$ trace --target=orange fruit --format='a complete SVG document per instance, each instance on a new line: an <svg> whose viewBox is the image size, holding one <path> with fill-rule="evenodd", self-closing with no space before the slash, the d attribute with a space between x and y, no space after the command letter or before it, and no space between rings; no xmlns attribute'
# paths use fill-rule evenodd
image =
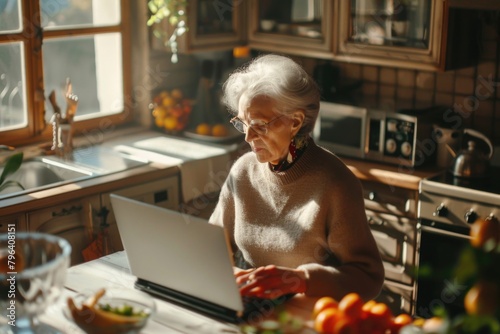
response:
<svg viewBox="0 0 500 334"><path fill-rule="evenodd" d="M408 325L412 324L413 320L413 319L409 314L403 313L398 315L392 320L391 329L391 333L399 333L400 329L405 326Z"/></svg>
<svg viewBox="0 0 500 334"><path fill-rule="evenodd" d="M313 319L322 311L329 308L336 308L338 307L338 303L335 299L331 297L326 296L318 299L315 303L313 309Z"/></svg>
<svg viewBox="0 0 500 334"><path fill-rule="evenodd" d="M476 283L467 293L464 299L464 305L466 312L470 315L493 315L500 306L500 293L498 285L494 282L483 280Z"/></svg>
<svg viewBox="0 0 500 334"><path fill-rule="evenodd" d="M170 93L171 97L175 99L176 100L181 100L183 98L183 94L181 90L179 89L173 89Z"/></svg>
<svg viewBox="0 0 500 334"><path fill-rule="evenodd" d="M165 108L173 107L171 106L175 105L175 101L172 97L168 96L167 96L162 99L162 106L167 107Z"/></svg>
<svg viewBox="0 0 500 334"><path fill-rule="evenodd" d="M347 317L342 317L335 322L333 328L333 333L336 334L362 334L361 330L359 326L360 325L359 320L361 319L354 319Z"/></svg>
<svg viewBox="0 0 500 334"><path fill-rule="evenodd" d="M177 125L177 119L174 117L169 116L171 117L166 117L164 120L164 127L165 129L170 131L175 129Z"/></svg>
<svg viewBox="0 0 500 334"><path fill-rule="evenodd" d="M349 293L343 297L339 303L338 308L347 316L355 319L361 317L362 313L362 309L364 302L360 296L356 293Z"/></svg>
<svg viewBox="0 0 500 334"><path fill-rule="evenodd" d="M165 119L161 117L157 117L156 119L155 117L155 125L160 128L163 128L164 126L164 121Z"/></svg>
<svg viewBox="0 0 500 334"><path fill-rule="evenodd" d="M470 242L473 247L480 248L486 248L487 251L495 250L498 246L500 242L500 223L497 219L493 218L486 219L480 219L476 221L471 225L470 234Z"/></svg>
<svg viewBox="0 0 500 334"><path fill-rule="evenodd" d="M334 324L343 316L337 308L330 307L325 309L318 313L314 320L314 328L317 332L322 333L333 333Z"/></svg>
<svg viewBox="0 0 500 334"><path fill-rule="evenodd" d="M223 137L227 136L227 127L221 124L217 124L212 127L212 135L216 137Z"/></svg>
<svg viewBox="0 0 500 334"><path fill-rule="evenodd" d="M379 302L372 306L369 312L368 318L370 319L372 326L376 329L380 330L384 330L389 329L392 322L393 315L388 306L384 303Z"/></svg>
<svg viewBox="0 0 500 334"><path fill-rule="evenodd" d="M196 133L202 135L210 135L211 133L211 127L210 125L205 123L200 123L196 128Z"/></svg>
<svg viewBox="0 0 500 334"><path fill-rule="evenodd" d="M446 325L446 323L444 319L440 317L435 316L425 320L422 326L423 331L426 333L445 333Z"/></svg>

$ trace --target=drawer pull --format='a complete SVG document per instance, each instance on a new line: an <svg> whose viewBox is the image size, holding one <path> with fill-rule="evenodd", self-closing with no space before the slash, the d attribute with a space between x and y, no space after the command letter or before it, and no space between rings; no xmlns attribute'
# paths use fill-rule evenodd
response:
<svg viewBox="0 0 500 334"><path fill-rule="evenodd" d="M82 206L81 205L79 206L72 206L68 209L64 208L59 212L52 212L52 217L58 217L65 216L73 214L82 210Z"/></svg>

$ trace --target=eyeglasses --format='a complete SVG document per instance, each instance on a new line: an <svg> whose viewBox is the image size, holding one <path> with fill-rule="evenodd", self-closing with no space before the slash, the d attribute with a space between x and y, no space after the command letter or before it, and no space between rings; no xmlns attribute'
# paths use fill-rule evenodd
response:
<svg viewBox="0 0 500 334"><path fill-rule="evenodd" d="M231 118L230 122L236 129L237 130L242 133L247 133L247 130L249 127L253 129L258 135L263 135L267 134L269 125L276 120L284 116L286 115L281 115L273 119L268 122L265 122L261 120L252 120L249 126L237 117Z"/></svg>

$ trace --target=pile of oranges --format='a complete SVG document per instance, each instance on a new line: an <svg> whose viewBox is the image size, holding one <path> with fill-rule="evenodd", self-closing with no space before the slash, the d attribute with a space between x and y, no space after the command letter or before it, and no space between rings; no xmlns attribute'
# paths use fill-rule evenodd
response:
<svg viewBox="0 0 500 334"><path fill-rule="evenodd" d="M314 306L313 312L314 328L319 333L337 334L346 333L354 334L385 333L399 333L399 330L404 326L411 324L413 320L411 316L403 313L395 317L389 308L386 304L372 300L366 302L356 293L349 293L339 301L329 297L323 297L317 300Z"/></svg>
<svg viewBox="0 0 500 334"><path fill-rule="evenodd" d="M152 107L153 108L152 113L156 127L170 131L182 131L187 125L192 108L192 104L190 100L184 97L184 95L180 89L174 89L170 91L166 90L162 91L154 97Z"/></svg>
<svg viewBox="0 0 500 334"><path fill-rule="evenodd" d="M228 135L228 131L225 125L221 124L209 125L211 124L206 123L202 123L196 126L196 133L200 135L219 137L224 137Z"/></svg>

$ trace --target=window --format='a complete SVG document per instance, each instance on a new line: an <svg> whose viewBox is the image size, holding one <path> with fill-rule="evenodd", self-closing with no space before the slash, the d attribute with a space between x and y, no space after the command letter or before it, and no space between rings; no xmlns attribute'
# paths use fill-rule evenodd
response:
<svg viewBox="0 0 500 334"><path fill-rule="evenodd" d="M53 109L49 101L49 95L53 90L64 117L66 107L65 94L67 79L71 81L73 93L79 97L78 109L75 118L75 130L82 132L131 120L131 115L126 96L130 90L130 45L130 32L124 0L41 0L37 1L19 0L0 0L0 143L15 145L32 143L50 138L52 130L50 120L53 114Z"/></svg>

